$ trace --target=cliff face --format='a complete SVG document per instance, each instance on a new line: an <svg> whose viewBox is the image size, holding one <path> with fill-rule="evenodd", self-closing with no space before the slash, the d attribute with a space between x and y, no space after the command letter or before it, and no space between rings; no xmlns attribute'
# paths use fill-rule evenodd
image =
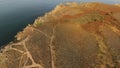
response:
<svg viewBox="0 0 120 68"><path fill-rule="evenodd" d="M79 4L75 3L71 3L61 4L57 6L54 10L48 13L43 17L38 17L40 18L36 19L34 24L32 25L27 26L23 31L18 33L16 36L16 41L13 42L7 45L3 48L1 49L0 58L0 68L120 68L120 7L116 7L118 6L92 2L94 3L83 3Z"/></svg>

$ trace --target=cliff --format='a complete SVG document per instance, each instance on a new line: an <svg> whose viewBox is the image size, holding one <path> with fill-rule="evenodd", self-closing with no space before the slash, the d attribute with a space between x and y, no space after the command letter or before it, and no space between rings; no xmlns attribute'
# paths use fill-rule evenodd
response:
<svg viewBox="0 0 120 68"><path fill-rule="evenodd" d="M0 59L0 68L120 68L120 7L113 5L101 3L94 2L88 3L82 3L78 4L73 2L71 3L67 3L58 5L55 9L50 12L45 14L46 15L42 17L38 17L35 21L33 25L28 25L23 31L18 33L16 36L16 40L5 46L5 47L1 48Z"/></svg>

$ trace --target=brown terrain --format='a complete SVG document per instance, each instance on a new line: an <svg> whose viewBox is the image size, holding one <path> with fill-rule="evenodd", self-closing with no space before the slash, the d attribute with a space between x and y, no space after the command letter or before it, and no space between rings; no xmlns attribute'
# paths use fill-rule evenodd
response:
<svg viewBox="0 0 120 68"><path fill-rule="evenodd" d="M120 68L120 6L119 4L115 5L93 2L89 3L82 3L78 4L73 2L71 3L67 3L58 5L54 10L50 12L45 14L46 15L42 17L38 17L35 21L33 25L28 25L23 31L18 33L16 36L16 40L1 48L0 59L0 68Z"/></svg>

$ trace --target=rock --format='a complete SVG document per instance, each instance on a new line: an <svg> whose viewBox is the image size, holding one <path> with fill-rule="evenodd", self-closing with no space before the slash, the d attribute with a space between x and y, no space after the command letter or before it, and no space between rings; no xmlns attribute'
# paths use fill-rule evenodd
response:
<svg viewBox="0 0 120 68"><path fill-rule="evenodd" d="M79 4L75 3L70 3L59 5L53 10L42 17L38 17L38 19L36 19L34 24L32 25L27 26L23 31L18 33L16 36L16 40L9 44L4 46L1 50L0 57L0 68L120 68L120 17L119 15L120 11L120 7L119 7L112 5L94 2L90 3L83 3Z"/></svg>
<svg viewBox="0 0 120 68"><path fill-rule="evenodd" d="M114 4L119 7L120 7L120 4Z"/></svg>

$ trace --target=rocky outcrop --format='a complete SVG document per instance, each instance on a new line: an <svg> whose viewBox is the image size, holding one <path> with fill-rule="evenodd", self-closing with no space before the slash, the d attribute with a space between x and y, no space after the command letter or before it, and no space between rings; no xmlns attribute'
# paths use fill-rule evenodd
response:
<svg viewBox="0 0 120 68"><path fill-rule="evenodd" d="M71 3L61 4L57 6L54 10L48 13L43 17L38 17L33 25L28 25L23 31L18 33L16 36L16 40L7 45L2 48L1 47L0 60L0 68L120 68L120 7L114 6L116 5L111 5L100 3L93 2L91 3L83 3L79 4L75 3Z"/></svg>
<svg viewBox="0 0 120 68"><path fill-rule="evenodd" d="M115 5L120 7L120 4L115 4Z"/></svg>

